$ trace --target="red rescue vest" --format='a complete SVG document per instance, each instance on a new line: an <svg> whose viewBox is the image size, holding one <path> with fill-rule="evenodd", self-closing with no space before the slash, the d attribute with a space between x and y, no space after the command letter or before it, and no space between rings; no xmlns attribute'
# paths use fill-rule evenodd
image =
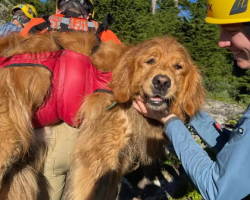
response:
<svg viewBox="0 0 250 200"><path fill-rule="evenodd" d="M73 120L81 104L84 97L85 96L92 93L98 89L108 89L106 85L111 79L111 72L101 72L95 68L87 56L67 50L61 50L56 52L36 53L35 55L29 54L25 54L15 55L9 58L0 57L0 68L5 67L19 67L24 66L45 67L53 73L52 86L52 91L49 97L36 113L34 117L33 122L35 128L47 126L63 121L70 125L73 125Z"/></svg>

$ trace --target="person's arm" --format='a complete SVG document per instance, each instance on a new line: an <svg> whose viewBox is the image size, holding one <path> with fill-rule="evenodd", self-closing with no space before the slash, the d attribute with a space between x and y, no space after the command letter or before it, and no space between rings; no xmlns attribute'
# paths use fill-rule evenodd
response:
<svg viewBox="0 0 250 200"><path fill-rule="evenodd" d="M16 32L20 32L22 29L11 22L7 22L7 23L1 26L0 27L0 37L5 37L11 34L12 33Z"/></svg>
<svg viewBox="0 0 250 200"><path fill-rule="evenodd" d="M241 126L240 128L234 130L228 142L217 156L216 160L214 163L207 154L193 138L183 123L177 118L170 117L165 124L164 131L173 144L176 153L188 175L199 189L203 197L210 200L234 200L241 199L250 193L250 188L249 184L250 176L250 162L247 161L250 159L250 147L249 143L250 139L250 131L246 128L250 126L250 121L248 117ZM243 130L243 133L240 131Z"/></svg>
<svg viewBox="0 0 250 200"><path fill-rule="evenodd" d="M232 132L228 141L221 151L217 154L216 161L212 161L208 155L194 139L186 127L175 115L152 110L146 107L142 100L137 100L133 102L134 107L143 115L157 120L165 124L164 127L164 131L173 144L175 151L185 170L194 183L198 188L203 197L207 200L240 200L250 193L250 187L249 183L250 177L250 154L250 147L249 143L250 139L250 110L246 112L239 122L236 129Z"/></svg>
<svg viewBox="0 0 250 200"><path fill-rule="evenodd" d="M224 146L228 140L230 135L230 132L224 128L222 128L222 131L219 131L215 126L215 122L209 115L209 114L204 111L203 111L198 114L191 120L189 124L191 125L202 139L208 146L210 148L217 154Z"/></svg>

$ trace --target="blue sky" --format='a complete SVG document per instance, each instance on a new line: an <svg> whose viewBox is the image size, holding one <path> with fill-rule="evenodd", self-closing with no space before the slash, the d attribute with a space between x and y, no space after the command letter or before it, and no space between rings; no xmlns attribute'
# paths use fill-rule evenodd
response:
<svg viewBox="0 0 250 200"><path fill-rule="evenodd" d="M196 2L196 0L188 0L192 2Z"/></svg>

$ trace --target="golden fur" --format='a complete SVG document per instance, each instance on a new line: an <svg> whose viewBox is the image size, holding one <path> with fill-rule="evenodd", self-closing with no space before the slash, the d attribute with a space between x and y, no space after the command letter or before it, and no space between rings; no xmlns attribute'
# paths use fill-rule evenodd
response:
<svg viewBox="0 0 250 200"><path fill-rule="evenodd" d="M43 138L38 140L34 137L34 133L31 122L32 117L37 108L45 101L50 92L52 75L50 71L44 68L38 67L28 67L10 67L0 69L0 136L0 145L1 149L0 154L0 199L11 200L15 199L24 200L32 200L36 199L38 189L37 180L37 176L42 167L46 153L46 143ZM29 53L34 53L60 50L62 48L68 49L82 54L90 56L93 48L98 45L98 41L93 33L86 33L70 32L66 34L57 33L49 34L40 34L24 37L22 37L17 34L12 34L6 38L0 38L0 56L9 57L16 54ZM99 50L93 58L104 55L109 52L102 50L107 47L114 56L119 54L119 50L115 51L117 44L109 43L100 45ZM110 59L105 59L103 63L106 64L102 71L109 71L114 67ZM97 66L101 64L97 62Z"/></svg>
<svg viewBox="0 0 250 200"><path fill-rule="evenodd" d="M13 34L6 38L0 39L0 56L9 57L16 54L54 51L65 48L91 57L93 64L101 71L113 71L113 76L109 86L112 90L113 94L99 92L88 96L80 108L76 121L81 124L77 141L75 145L69 199L78 200L82 199L87 200L111 200L115 198L118 184L122 176L130 171L139 163L146 165L153 163L160 159L163 151L163 146L166 142L162 133L162 126L154 120L147 119L140 115L132 106L132 100L140 94L148 100L152 94L152 79L159 74L169 77L171 84L169 91L160 97L169 100L169 104L164 103L160 106L149 104L153 109L163 110L167 108L185 122L201 109L204 99L204 92L202 87L199 73L196 66L192 62L184 47L175 40L167 37L151 40L140 45L131 47L124 47L111 42L103 43L97 48L98 42L93 33L70 32L66 34L56 33L23 37ZM26 67L12 67L0 69L0 145L1 149L0 156L1 165L0 176L0 199L35 200L38 190L37 175L41 169L46 153L46 143L42 140L35 139L31 123L32 116L36 110L46 99L50 92L52 74L42 67ZM118 104L107 110L105 109L118 100Z"/></svg>
<svg viewBox="0 0 250 200"><path fill-rule="evenodd" d="M163 146L167 141L164 137L160 123L151 119L147 119L138 113L132 106L132 101L136 96L140 95L145 98L147 105L153 109L161 111L167 109L172 113L176 114L183 122L187 122L194 115L201 110L205 97L203 88L201 84L201 78L198 69L192 62L185 48L174 39L166 37L151 40L139 45L124 49L121 55L118 59L112 75L112 80L109 85L114 94L102 93L98 93L87 96L79 111L77 119L82 122L76 142L73 157L72 174L69 191L69 199L74 200L111 200L116 198L118 185L122 176L134 169L138 164L147 165L158 162L163 153ZM163 84L169 84L170 79L171 84L167 90L163 92L159 91L155 92L154 79L161 83L161 77L163 80ZM155 96L157 92L156 98L160 97L169 103L158 104L150 103ZM111 108L107 110L115 101L119 102Z"/></svg>

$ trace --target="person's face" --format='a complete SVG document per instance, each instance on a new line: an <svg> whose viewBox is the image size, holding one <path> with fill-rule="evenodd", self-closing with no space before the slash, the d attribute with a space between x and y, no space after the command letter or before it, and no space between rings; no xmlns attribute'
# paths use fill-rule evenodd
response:
<svg viewBox="0 0 250 200"><path fill-rule="evenodd" d="M243 69L250 69L250 42L244 29L244 27L242 23L237 23L239 24L234 24L220 25L221 31L219 42L219 47L224 48L228 48L233 54L238 66Z"/></svg>
<svg viewBox="0 0 250 200"><path fill-rule="evenodd" d="M12 22L13 23L17 26L21 28L26 27L25 26L30 20L23 12L22 10L18 9L15 11L14 10L14 15L20 17L21 20L22 18L22 22L23 22L21 26L20 22L16 19L13 19ZM26 24L25 22L26 20ZM22 26L23 24L23 27Z"/></svg>

